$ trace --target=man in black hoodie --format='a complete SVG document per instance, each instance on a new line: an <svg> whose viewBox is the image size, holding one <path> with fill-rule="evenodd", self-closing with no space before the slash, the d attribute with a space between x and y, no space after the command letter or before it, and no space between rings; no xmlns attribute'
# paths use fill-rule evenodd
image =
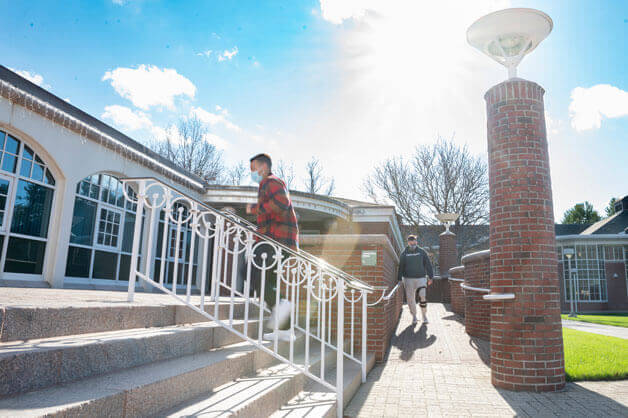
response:
<svg viewBox="0 0 628 418"><path fill-rule="evenodd" d="M408 245L400 255L398 271L398 281L403 280L404 287L406 291L406 297L408 305L413 317L413 325L417 323L416 312L416 291L419 290L419 294L420 300L419 304L421 308L423 319L423 323L428 323L426 313L427 309L426 292L427 285L432 285L433 271L432 265L427 254L422 248L418 247L417 237L414 235L408 235Z"/></svg>

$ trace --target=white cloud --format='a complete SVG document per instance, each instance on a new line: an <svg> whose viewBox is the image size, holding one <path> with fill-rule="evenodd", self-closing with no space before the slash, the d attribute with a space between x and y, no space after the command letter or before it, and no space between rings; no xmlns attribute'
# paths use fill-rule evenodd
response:
<svg viewBox="0 0 628 418"><path fill-rule="evenodd" d="M10 70L18 74L24 78L37 85L43 87L50 87L43 84L44 79L42 75L24 70L19 70L9 67Z"/></svg>
<svg viewBox="0 0 628 418"><path fill-rule="evenodd" d="M237 46L235 46L231 51L227 50L224 50L218 57L218 61L222 62L223 61L227 60L231 60L234 56L238 54L239 51Z"/></svg>
<svg viewBox="0 0 628 418"><path fill-rule="evenodd" d="M375 11L383 6L383 2L379 2L376 0L320 0L321 15L326 20L335 24L341 24L344 20L353 19L359 19L364 17L367 11Z"/></svg>
<svg viewBox="0 0 628 418"><path fill-rule="evenodd" d="M618 118L628 116L628 92L607 84L599 84L589 88L577 87L571 91L571 102L569 106L569 112L571 119L571 125L575 130L580 132L593 129L599 129L603 118Z"/></svg>
<svg viewBox="0 0 628 418"><path fill-rule="evenodd" d="M210 57L213 51L211 50L205 50L207 51L203 51L196 54L198 56Z"/></svg>
<svg viewBox="0 0 628 418"><path fill-rule="evenodd" d="M224 126L228 129L236 132L240 132L241 128L228 120L229 112L225 109L219 106L216 106L216 111L219 113L213 113L206 110L200 107L192 107L190 114L192 116L196 116L200 120L205 123L209 124L213 126L219 124Z"/></svg>
<svg viewBox="0 0 628 418"><path fill-rule="evenodd" d="M111 105L105 107L105 112L100 116L104 119L109 119L116 125L123 129L134 131L153 128L153 124L148 115L140 111L135 112L128 107L119 105Z"/></svg>
<svg viewBox="0 0 628 418"><path fill-rule="evenodd" d="M137 68L126 68L120 67L105 73L102 79L104 81L110 80L112 86L119 95L129 100L137 107L146 110L153 106L163 106L174 110L174 98L178 96L185 96L193 98L196 92L196 87L190 80L179 74L175 69L161 68L151 65L141 65Z"/></svg>
<svg viewBox="0 0 628 418"><path fill-rule="evenodd" d="M205 140L210 143L214 145L218 149L224 150L228 148L229 147L229 143L223 138L217 135L211 133L207 133L205 137Z"/></svg>

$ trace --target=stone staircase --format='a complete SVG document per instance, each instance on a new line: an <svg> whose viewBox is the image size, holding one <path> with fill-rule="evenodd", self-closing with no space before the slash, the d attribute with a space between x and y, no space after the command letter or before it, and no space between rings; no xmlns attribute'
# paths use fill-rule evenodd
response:
<svg viewBox="0 0 628 418"><path fill-rule="evenodd" d="M86 307L6 307L2 313L2 330L0 348L0 416L120 416L124 417L147 416L335 416L337 411L336 394L305 377L302 373L241 339L216 323L210 322L184 305L160 304L142 306L122 304L120 306ZM349 402L361 383L360 366L352 360L344 359L344 405ZM325 377L328 382L335 382L336 351L328 347L324 352ZM319 373L322 361L320 344L310 339L310 370ZM244 303L240 300L234 307L234 327L243 332ZM295 343L294 363L304 364L304 336L299 334ZM249 336L256 337L258 321L249 320ZM229 305L220 304L220 318L229 318ZM289 353L289 343L280 343L280 353ZM374 356L369 356L367 371L374 365ZM206 311L213 312L214 304L207 304ZM250 318L257 317L253 309Z"/></svg>

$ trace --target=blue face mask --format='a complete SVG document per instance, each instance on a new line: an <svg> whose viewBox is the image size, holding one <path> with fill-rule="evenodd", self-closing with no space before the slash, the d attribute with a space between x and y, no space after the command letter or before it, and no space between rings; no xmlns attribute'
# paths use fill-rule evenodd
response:
<svg viewBox="0 0 628 418"><path fill-rule="evenodd" d="M262 176L256 171L252 171L251 173L251 177L252 181L256 183L260 183L262 179Z"/></svg>

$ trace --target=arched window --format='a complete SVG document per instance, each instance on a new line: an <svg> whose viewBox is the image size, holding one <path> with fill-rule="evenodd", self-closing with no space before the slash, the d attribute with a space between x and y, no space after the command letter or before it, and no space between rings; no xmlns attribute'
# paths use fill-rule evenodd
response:
<svg viewBox="0 0 628 418"><path fill-rule="evenodd" d="M93 279L119 280L128 281L135 219L136 204L127 201L124 196L122 183L114 176L107 174L95 174L84 179L77 185L65 277L73 277ZM130 188L126 191L131 197L135 194Z"/></svg>
<svg viewBox="0 0 628 418"><path fill-rule="evenodd" d="M3 272L37 275L42 275L55 187L55 179L43 160L33 150L28 144L12 135L0 130L0 243Z"/></svg>

